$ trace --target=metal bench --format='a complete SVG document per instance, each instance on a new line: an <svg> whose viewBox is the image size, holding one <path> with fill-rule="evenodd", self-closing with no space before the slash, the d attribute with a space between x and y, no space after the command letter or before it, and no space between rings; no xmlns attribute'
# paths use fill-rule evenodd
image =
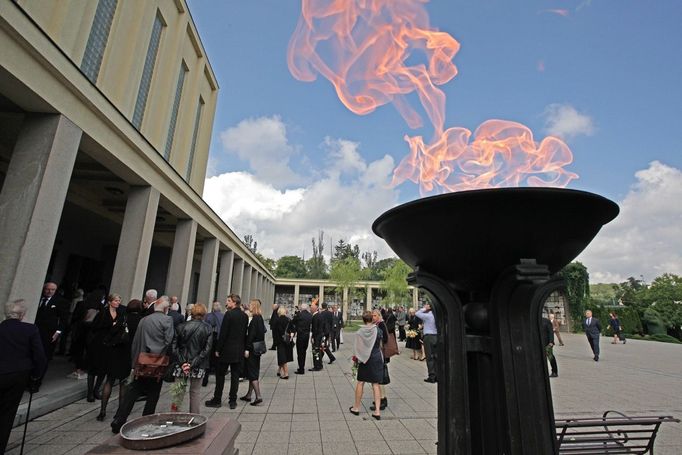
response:
<svg viewBox="0 0 682 455"><path fill-rule="evenodd" d="M556 419L555 423L560 454L584 455L607 454L653 454L654 442L659 428L662 423L680 422L680 420L669 416L638 416L630 417L616 411L606 411L601 418L580 418Z"/></svg>

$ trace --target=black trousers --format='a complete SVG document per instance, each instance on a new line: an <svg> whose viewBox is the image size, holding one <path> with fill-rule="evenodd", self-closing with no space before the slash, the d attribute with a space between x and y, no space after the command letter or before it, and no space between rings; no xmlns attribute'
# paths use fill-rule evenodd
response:
<svg viewBox="0 0 682 455"><path fill-rule="evenodd" d="M313 338L312 343L313 367L314 369L319 370L323 369L323 364L322 359L324 354L321 350L322 338L317 339Z"/></svg>
<svg viewBox="0 0 682 455"><path fill-rule="evenodd" d="M306 356L309 343L309 336L305 336L297 335L296 344L297 358L299 371L305 371Z"/></svg>
<svg viewBox="0 0 682 455"><path fill-rule="evenodd" d="M398 325L399 339L399 341L404 341L406 340L406 336L405 325Z"/></svg>
<svg viewBox="0 0 682 455"><path fill-rule="evenodd" d="M114 421L119 427L126 422L137 400L141 396L146 396L145 404L142 415L150 415L155 413L163 381L152 378L140 378L135 379L126 389L122 401L121 401L114 417Z"/></svg>
<svg viewBox="0 0 682 455"><path fill-rule="evenodd" d="M330 348L330 344L333 343L333 336L330 332L326 337L327 342L326 343L324 352L326 353L330 361L335 361L335 357L332 353L332 352Z"/></svg>
<svg viewBox="0 0 682 455"><path fill-rule="evenodd" d="M11 432L14 419L24 391L28 383L29 375L28 371L19 372L4 374L0 374L0 454L5 453L6 446Z"/></svg>
<svg viewBox="0 0 682 455"><path fill-rule="evenodd" d="M599 339L599 335L593 336L589 336L588 334L587 338L594 355L599 357L600 352Z"/></svg>
<svg viewBox="0 0 682 455"><path fill-rule="evenodd" d="M332 331L330 335L331 343L331 348L334 352L340 348L340 327L336 327L338 328L332 328Z"/></svg>
<svg viewBox="0 0 682 455"><path fill-rule="evenodd" d="M433 380L437 378L436 352L438 340L436 335L432 335L424 335L423 340L425 350L427 367L428 373L428 378Z"/></svg>
<svg viewBox="0 0 682 455"><path fill-rule="evenodd" d="M225 379L229 367L230 375L230 387L228 395L229 402L236 402L238 393L239 381L242 365L242 361L234 363L218 363L216 370L216 384L214 394L214 400L222 401Z"/></svg>

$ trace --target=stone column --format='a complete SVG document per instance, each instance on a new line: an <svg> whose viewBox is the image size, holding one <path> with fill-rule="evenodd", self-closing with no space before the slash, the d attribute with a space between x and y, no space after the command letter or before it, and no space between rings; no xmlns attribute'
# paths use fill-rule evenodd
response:
<svg viewBox="0 0 682 455"><path fill-rule="evenodd" d="M298 284L295 284L294 287L294 306L300 305L299 304L300 292L300 288Z"/></svg>
<svg viewBox="0 0 682 455"><path fill-rule="evenodd" d="M111 283L111 291L121 295L124 303L133 298L143 298L144 287L157 212L160 195L159 191L151 187L146 187L132 187L129 193L124 216Z"/></svg>
<svg viewBox="0 0 682 455"><path fill-rule="evenodd" d="M372 309L372 287L368 285L367 287L366 306L366 310L368 310L368 311Z"/></svg>
<svg viewBox="0 0 682 455"><path fill-rule="evenodd" d="M82 133L79 128L64 116L51 114L38 115L27 115L18 137L10 160L0 196L0 287L0 302L4 303L18 299L26 299L28 306L27 321L33 321L48 267Z"/></svg>
<svg viewBox="0 0 682 455"><path fill-rule="evenodd" d="M347 321L348 319L349 308L350 304L349 299L349 289L346 287L343 288L342 299L342 316L344 321Z"/></svg>
<svg viewBox="0 0 682 455"><path fill-rule="evenodd" d="M258 271L254 268L252 268L251 288L249 289L251 290L249 299L258 298L257 290L258 284Z"/></svg>
<svg viewBox="0 0 682 455"><path fill-rule="evenodd" d="M210 305L213 300L215 292L215 283L220 242L214 238L206 238L203 242L202 254L199 279L197 291L197 301L206 304Z"/></svg>
<svg viewBox="0 0 682 455"><path fill-rule="evenodd" d="M318 290L319 300L320 304L324 302L324 285L319 285L319 292Z"/></svg>
<svg viewBox="0 0 682 455"><path fill-rule="evenodd" d="M416 288L413 288L412 297L412 304L413 308L418 309L419 304L418 295L418 288L414 287Z"/></svg>
<svg viewBox="0 0 682 455"><path fill-rule="evenodd" d="M221 252L220 257L220 269L217 288L217 300L223 303L231 292L233 268L234 262L234 252L230 250Z"/></svg>
<svg viewBox="0 0 682 455"><path fill-rule="evenodd" d="M171 255L168 273L166 283L166 292L168 296L176 295L182 308L186 305L188 298L190 285L192 264L194 256L197 224L193 219L187 220L179 220L176 229L174 243Z"/></svg>
<svg viewBox="0 0 682 455"><path fill-rule="evenodd" d="M242 302L247 302L251 297L251 289L252 269L252 265L245 263L244 268L243 275L242 290L242 294L241 296Z"/></svg>
<svg viewBox="0 0 682 455"><path fill-rule="evenodd" d="M264 293L264 285L263 287L264 281L264 277L258 271L257 276L257 285L255 298L257 298L263 301Z"/></svg>
<svg viewBox="0 0 682 455"><path fill-rule="evenodd" d="M233 271L231 288L231 292L238 295L242 298L242 291L244 268L244 260L241 258L235 256L233 264Z"/></svg>

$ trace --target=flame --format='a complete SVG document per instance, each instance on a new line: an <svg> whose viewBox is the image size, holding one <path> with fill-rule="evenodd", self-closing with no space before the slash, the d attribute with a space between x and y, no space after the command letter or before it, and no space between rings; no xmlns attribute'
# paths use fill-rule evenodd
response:
<svg viewBox="0 0 682 455"><path fill-rule="evenodd" d="M360 115L370 114L378 107L390 103L396 108L411 129L423 126L422 117L408 102L408 95L415 93L433 128L433 140L428 145L421 136L405 136L411 151L394 170L393 185L409 180L419 184L422 193L526 184L533 186L564 186L577 176L561 169L573 159L567 145L557 138L549 137L537 144L528 128L518 123L500 120L490 120L482 124L473 134L465 128L456 127L445 129L445 93L438 87L452 80L458 72L453 60L460 48L460 43L450 35L431 27L424 5L428 0L302 0L301 16L289 43L287 59L291 75L302 81L312 82L319 74L332 83L340 100L351 111Z"/></svg>

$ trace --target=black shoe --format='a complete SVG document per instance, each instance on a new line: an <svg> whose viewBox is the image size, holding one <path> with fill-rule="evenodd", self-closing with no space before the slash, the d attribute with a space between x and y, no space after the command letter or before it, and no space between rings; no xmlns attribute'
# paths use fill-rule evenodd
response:
<svg viewBox="0 0 682 455"><path fill-rule="evenodd" d="M236 401L229 401L229 407L230 409L234 409L238 406L237 405Z"/></svg>
<svg viewBox="0 0 682 455"><path fill-rule="evenodd" d="M554 372L552 372L549 377L551 378L556 377L558 377L558 373Z"/></svg>
<svg viewBox="0 0 682 455"><path fill-rule="evenodd" d="M221 406L221 400L218 400L214 398L205 402L205 406L215 408L220 408Z"/></svg>
<svg viewBox="0 0 682 455"><path fill-rule="evenodd" d="M239 399L243 401L250 402L252 401L251 397L247 396L243 396L239 398Z"/></svg>
<svg viewBox="0 0 682 455"><path fill-rule="evenodd" d="M276 374L279 378L281 376L280 372L277 372Z"/></svg>
<svg viewBox="0 0 682 455"><path fill-rule="evenodd" d="M372 414L370 415L376 420L381 420L381 416L380 415L376 415Z"/></svg>
<svg viewBox="0 0 682 455"><path fill-rule="evenodd" d="M123 424L118 421L115 418L110 425L111 427L112 433L117 434L119 433L121 428Z"/></svg>
<svg viewBox="0 0 682 455"><path fill-rule="evenodd" d="M336 359L333 359L328 362L329 365L333 364Z"/></svg>
<svg viewBox="0 0 682 455"><path fill-rule="evenodd" d="M599 361L599 356L597 355L594 356L594 361Z"/></svg>
<svg viewBox="0 0 682 455"><path fill-rule="evenodd" d="M380 404L380 410L384 410L387 406L387 398L382 398ZM374 404L370 406L370 410L375 411L376 409L375 405Z"/></svg>
<svg viewBox="0 0 682 455"><path fill-rule="evenodd" d="M437 381L436 379L430 378L426 378L425 380L424 378L424 382L431 383L436 383Z"/></svg>
<svg viewBox="0 0 682 455"><path fill-rule="evenodd" d="M626 341L628 340L624 339L623 340L623 344L626 344Z"/></svg>
<svg viewBox="0 0 682 455"><path fill-rule="evenodd" d="M202 387L206 387L208 384L208 377L206 374L202 379Z"/></svg>
<svg viewBox="0 0 682 455"><path fill-rule="evenodd" d="M305 371L303 370L295 370L295 372L293 373L301 375L305 374Z"/></svg>
<svg viewBox="0 0 682 455"><path fill-rule="evenodd" d="M86 398L87 402L94 402L95 400L95 398L93 394L91 393L89 393Z"/></svg>
<svg viewBox="0 0 682 455"><path fill-rule="evenodd" d="M259 398L250 403L251 406L256 406L262 403L263 402L262 398Z"/></svg>
<svg viewBox="0 0 682 455"><path fill-rule="evenodd" d="M359 409L358 411L354 411L352 405L349 409L349 412L354 415L359 416Z"/></svg>
<svg viewBox="0 0 682 455"><path fill-rule="evenodd" d="M311 368L307 370L309 371L313 371L313 372L317 371L321 371L323 369L321 368Z"/></svg>
<svg viewBox="0 0 682 455"><path fill-rule="evenodd" d="M96 420L99 421L103 421L106 416L106 414L105 412L101 412L96 416Z"/></svg>

